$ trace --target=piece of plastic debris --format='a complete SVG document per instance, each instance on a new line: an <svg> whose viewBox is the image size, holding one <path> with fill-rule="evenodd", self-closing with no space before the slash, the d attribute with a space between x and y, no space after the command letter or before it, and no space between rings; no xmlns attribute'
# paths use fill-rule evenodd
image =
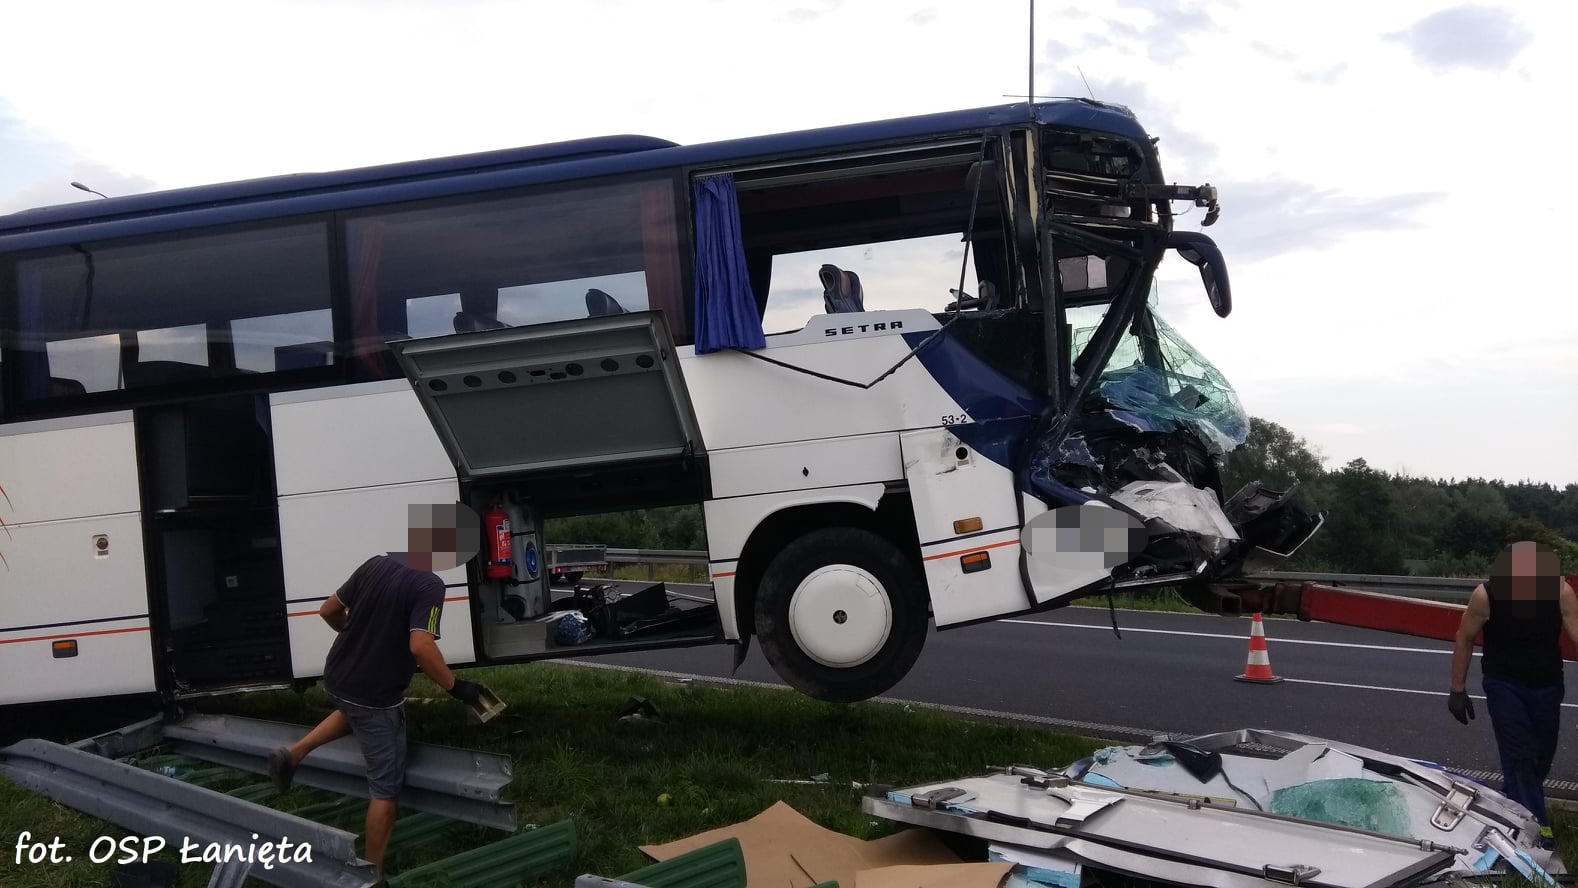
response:
<svg viewBox="0 0 1578 888"><path fill-rule="evenodd" d="M577 645L585 642L594 637L595 633L590 621L585 615L578 611L572 611L559 620L555 629L555 642L562 645Z"/></svg>
<svg viewBox="0 0 1578 888"><path fill-rule="evenodd" d="M661 715L657 707L644 697L638 696L631 696L617 712L617 719L622 722L631 722L635 721L648 722L656 722L661 721Z"/></svg>

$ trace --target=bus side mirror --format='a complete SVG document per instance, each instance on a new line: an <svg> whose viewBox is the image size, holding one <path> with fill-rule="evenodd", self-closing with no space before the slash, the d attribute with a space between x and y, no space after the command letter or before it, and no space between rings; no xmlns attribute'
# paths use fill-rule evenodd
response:
<svg viewBox="0 0 1578 888"><path fill-rule="evenodd" d="M1231 310L1231 292L1225 262L1220 250L1211 238L1198 232L1182 231L1169 232L1168 247L1176 250L1182 258L1199 268L1205 290L1213 308L1220 317L1227 317Z"/></svg>

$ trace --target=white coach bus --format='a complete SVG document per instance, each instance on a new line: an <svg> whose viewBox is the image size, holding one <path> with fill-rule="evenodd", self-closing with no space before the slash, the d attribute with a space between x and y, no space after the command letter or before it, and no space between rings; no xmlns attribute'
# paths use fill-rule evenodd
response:
<svg viewBox="0 0 1578 888"><path fill-rule="evenodd" d="M909 671L930 632L1060 606L1114 589L1216 583L1289 554L1322 520L1281 490L1222 491L1219 460L1249 433L1233 389L1156 314L1152 281L1163 258L1195 265L1217 315L1230 311L1227 269L1211 240L1173 227L1175 201L1217 216L1215 190L1166 184L1153 141L1126 108L1062 99L691 146L620 136L328 173L302 174L47 207L0 217L0 670L0 704L153 693L177 699L315 681L333 634L315 615L320 603L369 555L404 550L409 504L466 502L479 515L506 508L514 535L505 578L491 577L488 553L448 571L441 651L457 667L688 645L737 644L737 664L754 636L785 681L817 698L850 702L883 693ZM713 597L649 589L613 603L548 583L534 535L551 518L685 504L703 507ZM1132 518L1145 544L1117 565L1049 570L1027 554L1027 524L1043 513L1090 502ZM590 613L594 638L566 637L565 613Z"/></svg>

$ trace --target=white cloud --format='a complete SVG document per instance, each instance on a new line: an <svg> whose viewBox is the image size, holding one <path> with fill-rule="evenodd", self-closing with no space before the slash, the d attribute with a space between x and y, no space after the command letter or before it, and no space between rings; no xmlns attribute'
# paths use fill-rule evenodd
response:
<svg viewBox="0 0 1578 888"><path fill-rule="evenodd" d="M1578 480L1570 442L1578 435L1578 380L1571 375L1578 328L1560 263L1569 247L1547 168L1560 167L1559 142L1537 136L1569 103L1578 63L1570 47L1578 6L1524 3L1513 12L1427 0L1286 4L1125 2L1104 10L1070 1L1037 3L1037 88L1128 103L1160 141L1167 178L1222 187L1223 217L1213 229L1231 268L1236 310L1224 321L1208 310L1194 269L1173 259L1163 266L1162 309L1239 386L1247 407L1308 437L1339 462L1355 456L1431 474ZM877 1L795 0L769 4L603 0L573 4L344 0L261 0L245 6L166 0L135 4L84 1L19 5L7 13L8 47L0 60L0 209L93 198L66 185L74 178L108 194L376 163L623 132L695 142L999 103L1027 88L1026 3L992 0L897 10ZM916 303L940 308L958 273L939 258L936 269L915 274ZM891 299L891 251L876 252L870 279ZM813 266L794 289L806 307L820 301ZM1495 429L1543 426L1508 451ZM1202 212L1192 208L1179 224L1197 229Z"/></svg>

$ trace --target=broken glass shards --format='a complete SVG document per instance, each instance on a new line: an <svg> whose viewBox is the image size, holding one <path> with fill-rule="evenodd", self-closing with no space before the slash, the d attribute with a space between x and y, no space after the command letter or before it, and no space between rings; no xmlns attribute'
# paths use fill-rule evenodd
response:
<svg viewBox="0 0 1578 888"><path fill-rule="evenodd" d="M1153 314L1162 366L1137 363L1104 372L1097 386L1100 398L1105 401L1112 416L1141 432L1166 432L1182 427L1193 433L1212 455L1221 455L1244 443L1249 433L1249 420L1230 384L1217 369L1158 316Z"/></svg>

